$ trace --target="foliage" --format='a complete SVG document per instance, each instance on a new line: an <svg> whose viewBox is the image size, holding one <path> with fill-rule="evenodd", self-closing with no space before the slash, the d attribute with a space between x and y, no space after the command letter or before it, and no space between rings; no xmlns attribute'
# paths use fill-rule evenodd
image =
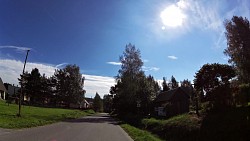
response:
<svg viewBox="0 0 250 141"><path fill-rule="evenodd" d="M139 50L135 48L135 46L134 46L130 44L126 45L125 50L120 58L120 62L122 63L121 69L118 71L117 82L117 86L116 84L117 89L115 97L115 108L120 112L136 112L136 102L137 104L136 94L138 90L138 82L140 78L144 76L144 72L142 71L142 67L143 63L141 59L140 52Z"/></svg>
<svg viewBox="0 0 250 141"><path fill-rule="evenodd" d="M25 95L29 97L29 103L33 105L39 105L44 104L45 98L50 98L51 96L50 90L51 90L50 86L48 86L49 79L47 78L46 77L44 73L42 77L38 70L39 69L35 68L33 69L32 69L31 73L25 72L23 76L22 74L20 79L18 79L20 84L23 85L23 91Z"/></svg>
<svg viewBox="0 0 250 141"><path fill-rule="evenodd" d="M227 100L232 100L232 95L230 89L230 84L229 80L235 77L235 72L233 68L231 66L227 65L219 64L215 63L213 64L206 64L197 72L195 77L194 84L196 90L199 94L199 96L203 102L207 101L212 102L211 104L215 106L227 106L231 104L227 102L229 101Z"/></svg>
<svg viewBox="0 0 250 141"><path fill-rule="evenodd" d="M120 113L133 113L148 114L150 110L150 105L152 101L156 96L156 95L160 89L157 83L152 76L146 76L142 70L142 68L143 62L142 62L139 49L136 49L134 45L129 44L125 46L125 50L120 58L120 62L122 63L121 68L118 72L117 79L116 77L117 84L110 89L110 93L114 95L113 104L115 110Z"/></svg>
<svg viewBox="0 0 250 141"><path fill-rule="evenodd" d="M104 95L103 98L103 108L104 112L110 113L112 111L113 99L113 95Z"/></svg>
<svg viewBox="0 0 250 141"><path fill-rule="evenodd" d="M162 88L163 86L163 91L167 91L170 90L168 83L167 84L166 79L167 78L163 77Z"/></svg>
<svg viewBox="0 0 250 141"><path fill-rule="evenodd" d="M249 20L245 18L236 16L232 16L234 17L230 20L226 20L224 24L226 29L226 32L225 32L227 40L227 45L228 45L224 52L224 53L230 57L229 62L236 66L240 81L244 83L250 83L250 68L249 70L250 62L250 27Z"/></svg>
<svg viewBox="0 0 250 141"><path fill-rule="evenodd" d="M102 112L103 110L103 105L102 100L99 94L97 92L96 94L93 101L93 108L95 112Z"/></svg>
<svg viewBox="0 0 250 141"><path fill-rule="evenodd" d="M93 111L89 110L88 111L72 110L67 109L51 108L44 108L36 107L28 106L30 107L24 106L22 108L22 117L17 117L16 114L18 107L18 105L14 104L10 104L9 106L3 101L0 100L0 127L3 128L27 128L31 127L40 126L60 121L71 118L77 118L93 114Z"/></svg>
<svg viewBox="0 0 250 141"><path fill-rule="evenodd" d="M181 83L181 87L192 87L191 81L187 80L189 79L184 79L184 80L179 83Z"/></svg>
<svg viewBox="0 0 250 141"><path fill-rule="evenodd" d="M170 85L171 83L171 89L174 89L179 87L179 85L174 76L171 76Z"/></svg>
<svg viewBox="0 0 250 141"><path fill-rule="evenodd" d="M242 105L248 105L248 102L250 102L250 84L243 84L239 85L239 100Z"/></svg>
<svg viewBox="0 0 250 141"><path fill-rule="evenodd" d="M56 84L56 89L57 91L56 96L60 103L62 102L69 106L71 102L76 104L83 100L85 91L83 89L84 79L81 74L80 72L80 68L78 66L74 65L67 65L64 69L56 70L54 75L57 83Z"/></svg>
<svg viewBox="0 0 250 141"><path fill-rule="evenodd" d="M160 88L158 84L154 79L153 76L149 75L149 76L141 78L139 81L139 85L138 83L139 88L136 97L137 95L137 100L139 105L137 105L139 114L146 115L150 114L152 110L153 105L152 101L156 98L157 94L160 90Z"/></svg>
<svg viewBox="0 0 250 141"><path fill-rule="evenodd" d="M132 137L134 141L161 141L161 139L153 135L149 132L138 128L132 126L128 124L121 124L120 126Z"/></svg>
<svg viewBox="0 0 250 141"><path fill-rule="evenodd" d="M20 84L23 85L23 91L24 95L28 97L29 99L27 102L32 105L45 105L45 104L50 106L54 105L55 106L68 106L72 103L74 104L78 104L83 100L84 96L85 90L83 90L84 79L80 73L80 69L78 66L74 65L68 65L63 69L55 70L54 76L50 77L46 77L44 73L42 76L37 68L32 69L31 73L26 72L22 75L20 79L18 79Z"/></svg>

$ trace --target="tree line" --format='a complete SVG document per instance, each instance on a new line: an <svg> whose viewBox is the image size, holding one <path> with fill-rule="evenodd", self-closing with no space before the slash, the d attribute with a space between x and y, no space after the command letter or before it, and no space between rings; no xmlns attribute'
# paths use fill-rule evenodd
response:
<svg viewBox="0 0 250 141"><path fill-rule="evenodd" d="M188 80L184 80L180 83L182 87L188 87L192 89L191 99L191 103L196 110L196 113L199 114L198 111L201 105L205 103L208 109L224 110L230 107L233 107L237 105L246 105L249 100L250 102L250 27L248 19L242 17L235 16L230 20L225 20L224 24L226 29L225 33L227 41L227 47L223 53L229 57L228 64L222 64L216 63L208 64L204 64L195 75L194 83L193 84ZM167 91L179 87L179 84L173 76L171 78L169 82L163 76L162 90L152 75L146 76L142 69L143 63L139 49L136 49L133 44L126 45L125 50L120 58L121 66L116 77L116 84L110 88L110 95L104 95L104 110L109 111L113 111L119 114L123 114L125 113L147 115L152 109L154 100L160 91Z"/></svg>
<svg viewBox="0 0 250 141"><path fill-rule="evenodd" d="M80 70L79 66L73 65L68 65L61 69L56 69L54 73L51 77L47 77L44 73L42 76L37 68L32 69L31 73L27 72L26 72L22 75L20 75L19 82L23 87L23 92L26 97L26 104L34 105L38 105L59 106L70 107L70 104L80 104L84 97L85 91L83 88L84 86L84 78L80 72Z"/></svg>

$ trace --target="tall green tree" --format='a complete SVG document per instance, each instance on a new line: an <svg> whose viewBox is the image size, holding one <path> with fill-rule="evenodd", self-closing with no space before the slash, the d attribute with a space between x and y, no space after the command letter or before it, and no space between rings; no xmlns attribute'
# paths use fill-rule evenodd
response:
<svg viewBox="0 0 250 141"><path fill-rule="evenodd" d="M237 69L237 72L239 76L239 80L244 83L250 83L250 27L249 20L246 18L235 16L233 16L231 20L226 20L224 24L226 29L225 36L226 34L227 42L227 47L224 52L224 53L230 57L229 62L233 64Z"/></svg>
<svg viewBox="0 0 250 141"><path fill-rule="evenodd" d="M137 110L137 103L140 102L136 96L139 89L139 80L145 76L143 71L142 70L143 63L141 59L140 50L136 49L134 45L130 44L126 45L126 46L122 56L120 56L120 62L122 63L121 68L118 72L117 78L116 79L117 83L116 88L117 86L117 92L115 97L116 109L118 112L129 113L135 113Z"/></svg>
<svg viewBox="0 0 250 141"><path fill-rule="evenodd" d="M207 102L205 101L211 102L212 106L216 108L222 108L226 106L230 106L230 105L229 101L232 100L232 94L230 88L230 80L235 77L235 72L233 68L231 66L227 65L214 63L215 64L206 64L202 66L202 67L196 74L194 81L195 90L199 93L199 96L203 102Z"/></svg>
<svg viewBox="0 0 250 141"><path fill-rule="evenodd" d="M103 103L101 98L99 94L98 95L97 91L93 101L93 108L95 112L102 112L103 108Z"/></svg>
<svg viewBox="0 0 250 141"><path fill-rule="evenodd" d="M74 65L67 65L65 68L58 70L55 71L55 75L54 73L57 82L56 87L57 91L57 95L56 95L59 101L65 103L68 107L72 102L72 104L76 104L80 102L84 96L84 92L83 87L84 83L84 79L81 74L80 72L80 68L78 66Z"/></svg>

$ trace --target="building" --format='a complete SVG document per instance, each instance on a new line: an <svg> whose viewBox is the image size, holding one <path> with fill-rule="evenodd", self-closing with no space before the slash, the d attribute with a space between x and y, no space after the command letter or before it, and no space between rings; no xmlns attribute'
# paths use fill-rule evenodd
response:
<svg viewBox="0 0 250 141"><path fill-rule="evenodd" d="M20 87L13 85L15 84L12 85L8 83L4 83L4 85L7 91L8 96L11 97L16 97L18 93L19 93L21 88Z"/></svg>
<svg viewBox="0 0 250 141"><path fill-rule="evenodd" d="M4 99L6 99L6 95L7 91L5 87L1 78L0 76L0 99L6 100Z"/></svg>
<svg viewBox="0 0 250 141"><path fill-rule="evenodd" d="M188 93L183 88L179 87L168 91L162 92L156 97L155 102L155 111L158 116L172 116L184 113L189 112L189 97L190 97Z"/></svg>

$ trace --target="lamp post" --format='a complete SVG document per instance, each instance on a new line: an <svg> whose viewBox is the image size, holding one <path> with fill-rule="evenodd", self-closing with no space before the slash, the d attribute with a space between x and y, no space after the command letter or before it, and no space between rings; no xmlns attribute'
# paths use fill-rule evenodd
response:
<svg viewBox="0 0 250 141"><path fill-rule="evenodd" d="M23 76L21 79L22 79L21 82L21 91L19 99L19 110L17 116L20 117L21 117L21 106L23 94L23 79L25 70L26 63L28 55L28 54L30 50L27 50L26 56L25 60L22 74Z"/></svg>

